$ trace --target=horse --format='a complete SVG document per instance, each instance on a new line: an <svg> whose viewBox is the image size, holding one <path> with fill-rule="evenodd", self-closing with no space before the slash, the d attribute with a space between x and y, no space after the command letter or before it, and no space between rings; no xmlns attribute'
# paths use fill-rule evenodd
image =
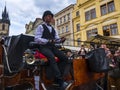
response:
<svg viewBox="0 0 120 90"><path fill-rule="evenodd" d="M23 83L23 82L30 83L32 84L31 86L33 86L33 83L32 85L33 79L33 77L29 75L28 76L29 71L30 70L26 69L25 64L23 60L23 55L24 51L28 48L28 44L29 42L34 40L34 37L32 36L20 34L21 35L9 36L5 37L1 40L0 47L0 58L1 56L0 61L2 63L0 63L2 67L0 68L1 70L1 75L0 80L1 80L0 84L1 88L0 90L3 90L8 88L12 88ZM26 80L27 77L30 80ZM15 90L17 90L16 88ZM27 73L24 73L25 72Z"/></svg>

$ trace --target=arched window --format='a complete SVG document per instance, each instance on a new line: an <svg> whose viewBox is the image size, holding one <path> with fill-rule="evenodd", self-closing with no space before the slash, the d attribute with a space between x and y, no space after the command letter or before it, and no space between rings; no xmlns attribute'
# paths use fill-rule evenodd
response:
<svg viewBox="0 0 120 90"><path fill-rule="evenodd" d="M3 23L2 28L2 30L5 30L5 25Z"/></svg>

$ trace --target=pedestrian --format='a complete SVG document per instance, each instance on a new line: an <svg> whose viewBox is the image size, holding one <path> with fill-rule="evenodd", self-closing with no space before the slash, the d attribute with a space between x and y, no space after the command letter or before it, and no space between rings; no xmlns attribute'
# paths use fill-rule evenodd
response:
<svg viewBox="0 0 120 90"><path fill-rule="evenodd" d="M107 46L106 44L101 44L100 48L103 48L105 51L106 55L106 59L108 63L111 61L112 54L110 50ZM105 72L105 75L103 79L103 86L104 90L108 90L108 72Z"/></svg>
<svg viewBox="0 0 120 90"><path fill-rule="evenodd" d="M115 62L119 68L120 70L120 46L115 52L114 56Z"/></svg>
<svg viewBox="0 0 120 90"><path fill-rule="evenodd" d="M83 58L85 58L85 56L87 52L87 50L86 50L84 45L81 45L81 47L78 53L78 55L82 57Z"/></svg>
<svg viewBox="0 0 120 90"><path fill-rule="evenodd" d="M66 75L66 77L69 73L73 81L74 77L73 72L73 61L75 57L74 56L73 52L71 50L67 50L66 53L67 58L68 56L68 63L65 70L67 71L64 73L68 73Z"/></svg>
<svg viewBox="0 0 120 90"><path fill-rule="evenodd" d="M55 56L59 58L60 62L63 63L62 66L64 69L66 65L66 63L68 59L64 53L55 47L55 43L63 43L66 39L64 37L60 38L56 30L52 27L51 23L53 20L54 15L53 14L51 11L48 10L44 12L42 17L43 21L43 24L39 25L36 29L35 36L35 42L36 42L40 45L39 49L42 54L46 56L49 61L50 65L50 66L52 69L54 73L55 79L55 83L56 83L62 88L66 88L69 84L63 80L62 74L58 66L56 61L55 60Z"/></svg>

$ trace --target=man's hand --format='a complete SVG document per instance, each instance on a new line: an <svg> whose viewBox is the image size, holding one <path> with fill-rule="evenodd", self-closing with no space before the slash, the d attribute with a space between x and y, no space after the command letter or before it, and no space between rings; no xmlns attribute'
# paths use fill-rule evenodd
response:
<svg viewBox="0 0 120 90"><path fill-rule="evenodd" d="M53 46L55 43L53 39L49 39L47 44Z"/></svg>
<svg viewBox="0 0 120 90"><path fill-rule="evenodd" d="M56 43L55 42L55 40L49 39L49 41L48 42L52 44Z"/></svg>
<svg viewBox="0 0 120 90"><path fill-rule="evenodd" d="M60 42L63 43L65 42L66 38L65 37L61 37L61 38Z"/></svg>

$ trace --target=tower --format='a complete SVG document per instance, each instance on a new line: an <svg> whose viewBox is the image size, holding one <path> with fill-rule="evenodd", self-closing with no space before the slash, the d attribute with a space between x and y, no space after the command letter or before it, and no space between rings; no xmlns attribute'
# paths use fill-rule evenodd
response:
<svg viewBox="0 0 120 90"><path fill-rule="evenodd" d="M5 6L3 11L2 12L2 19L0 19L0 37L4 36L8 36L9 35L9 31L10 23L9 14L8 14L6 6Z"/></svg>

